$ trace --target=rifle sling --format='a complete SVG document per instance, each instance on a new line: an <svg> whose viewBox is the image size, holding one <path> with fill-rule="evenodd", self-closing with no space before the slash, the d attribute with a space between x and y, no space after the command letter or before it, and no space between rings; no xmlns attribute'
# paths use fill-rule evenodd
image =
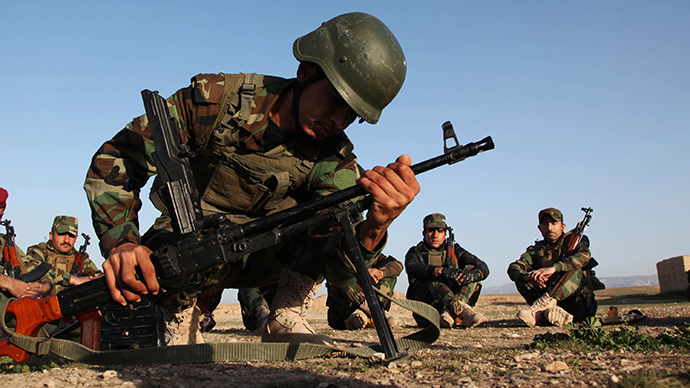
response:
<svg viewBox="0 0 690 388"><path fill-rule="evenodd" d="M77 362L94 365L146 365L203 363L229 361L292 361L340 353L351 356L370 358L382 351L379 345L357 348L343 348L307 343L292 344L288 343L217 343L146 348L122 350L96 351L70 340L45 337L32 337L14 333L4 325L5 311L10 300L0 301L0 324L4 332L8 334L10 343L33 354L42 355L53 353L61 357ZM392 302L419 315L432 324L398 340L398 346L408 354L429 346L440 336L439 314L433 307L419 301L390 298L381 294Z"/></svg>

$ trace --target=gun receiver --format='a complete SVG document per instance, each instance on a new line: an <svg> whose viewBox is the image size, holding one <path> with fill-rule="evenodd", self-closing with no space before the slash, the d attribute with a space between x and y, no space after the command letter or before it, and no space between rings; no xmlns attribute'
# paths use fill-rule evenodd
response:
<svg viewBox="0 0 690 388"><path fill-rule="evenodd" d="M162 139L169 151L170 158L160 152L156 143L157 169L172 180L164 185L163 194L170 194L171 217L181 214L182 220L179 226L182 236L177 243L165 245L154 251L151 257L162 289L157 298L179 290L188 285L181 281L193 275L223 263L234 263L244 255L264 249L277 244L287 238L321 225L342 225L347 244L356 248L350 250L351 259L355 260L359 281L365 292L387 359L392 359L400 356L379 302L374 293L370 278L357 244L352 226L351 217L369 208L372 202L369 196L355 203L348 200L367 194L357 185L244 224L234 224L218 221L215 228L204 229L198 228L201 218L193 199L174 197L196 193L191 172L179 159L186 152ZM17 318L16 333L35 337L42 324L96 307L103 309L116 305L110 295L104 276L76 286L71 287L49 298L41 299L28 297L9 302L6 311ZM443 155L411 166L413 173L419 174L445 164L451 164L495 147L490 136L478 142L446 149ZM155 92L143 91L146 109L156 106L157 112L149 117L151 125L155 121L168 122L165 101ZM19 362L27 360L30 355L28 351L11 344L7 338L0 341L0 355L7 355ZM181 166L176 174L168 164L177 164ZM176 182L180 175L186 175L185 182ZM453 129L449 122L444 125L444 131ZM147 102L147 98L160 101L157 103Z"/></svg>

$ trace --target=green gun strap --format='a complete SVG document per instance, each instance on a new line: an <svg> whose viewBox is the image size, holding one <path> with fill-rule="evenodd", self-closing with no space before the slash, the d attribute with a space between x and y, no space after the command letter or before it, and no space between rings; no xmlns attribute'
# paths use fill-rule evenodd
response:
<svg viewBox="0 0 690 388"><path fill-rule="evenodd" d="M14 333L2 324L3 331L8 334L11 343L31 353L42 355L51 352L61 357L77 362L95 365L146 365L200 363L228 361L286 361L312 358L338 352L360 357L369 358L381 351L380 345L357 348L343 348L307 343L292 344L288 343L217 343L102 351L95 351L76 342L64 339L31 337ZM399 349L409 353L427 347L437 340L440 334L439 313L432 307L419 301L394 299L386 297L394 303L421 316L432 324L397 341ZM4 318L7 303L0 304L0 318Z"/></svg>

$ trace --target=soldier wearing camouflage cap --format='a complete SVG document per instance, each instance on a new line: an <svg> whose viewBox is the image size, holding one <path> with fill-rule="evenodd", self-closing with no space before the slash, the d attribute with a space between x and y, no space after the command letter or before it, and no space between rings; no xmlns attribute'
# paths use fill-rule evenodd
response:
<svg viewBox="0 0 690 388"><path fill-rule="evenodd" d="M27 296L35 296L42 297L48 295L52 287L51 275L47 273L35 282L26 282L12 276L10 276L10 271L3 264L4 257L0 262L0 300L12 297L19 298ZM19 263L20 273L26 274L39 267L41 263L38 261L24 254L20 248L14 245L15 252ZM3 219L7 205L7 201L9 194L6 189L0 187L0 222ZM4 248L12 242L6 234L0 233L0 252L4 252ZM4 224L7 229L11 227L8 219Z"/></svg>
<svg viewBox="0 0 690 388"><path fill-rule="evenodd" d="M565 233L565 225L562 211L552 207L539 211L537 227L544 239L528 247L518 260L508 266L508 275L515 283L517 289L530 306L518 313L517 317L530 327L540 324L547 324L561 326L574 321L581 321L596 314L597 306L592 286L583 270L591 258L588 238L584 235L573 252L564 252L564 242L572 231Z"/></svg>
<svg viewBox="0 0 690 388"><path fill-rule="evenodd" d="M296 78L290 79L252 74L200 74L192 78L191 85L178 91L168 99L169 114L180 123L181 137L194 153L190 160L205 215L222 214L232 221L242 223L291 207L308 199L315 198L358 184L371 194L374 202L357 229L362 250L368 260L377 256L385 245L388 227L420 190L411 168L410 158L405 154L390 165L361 173L352 146L343 131L356 120L374 124L401 88L406 74L406 59L394 34L378 19L366 13L347 13L324 22L319 28L297 39L293 45L293 54L299 62ZM315 333L303 316L325 275L333 284L345 284L355 277L331 247L339 246L321 238L298 236L275 248L249 255L247 260L218 267L206 276L204 283L165 298L160 305L166 316L166 344L200 343L203 339L191 323L198 310L194 308L196 297L203 292L214 292L227 288L247 288L278 282L279 287L268 322L262 336L263 341L331 343L329 338ZM146 115L134 119L116 136L101 147L94 157L84 186L92 209L92 217L103 255L108 258L104 266L113 299L121 303L139 300L142 293L158 293L159 286L150 256L153 239L172 232L164 215L144 237L140 236L136 211L141 208L139 193L148 178L157 174L152 155L154 149ZM144 276L138 279L132 276L137 265Z"/></svg>
<svg viewBox="0 0 690 388"><path fill-rule="evenodd" d="M474 311L473 307L478 299L481 289L481 283L489 274L489 269L486 263L448 238L452 235L452 229L447 225L445 215L438 213L432 213L423 218L423 240L408 250L405 261L405 268L408 275L409 285L407 292L407 299L422 301L436 307L441 315L441 326L447 328L453 327L459 321L460 325L467 327L475 327L485 320L483 314ZM420 326L425 326L426 322L420 317L413 315Z"/></svg>
<svg viewBox="0 0 690 388"><path fill-rule="evenodd" d="M56 294L64 288L73 285L77 285L103 275L102 271L88 258L88 253L84 252L83 265L78 262L78 255L82 254L74 248L78 235L78 221L76 217L61 215L55 217L49 233L49 241L28 247L27 254L37 260L49 263L52 267L52 274L53 288L50 294ZM75 270L75 265L80 266L79 270Z"/></svg>

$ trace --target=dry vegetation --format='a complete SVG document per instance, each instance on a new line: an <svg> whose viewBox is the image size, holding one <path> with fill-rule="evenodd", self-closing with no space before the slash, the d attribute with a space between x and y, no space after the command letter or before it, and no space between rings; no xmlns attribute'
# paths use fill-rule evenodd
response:
<svg viewBox="0 0 690 388"><path fill-rule="evenodd" d="M548 327L527 328L520 325L514 318L516 311L524 306L518 294L482 295L477 308L489 317L490 321L474 329L444 329L439 339L431 346L394 363L376 363L366 359L330 356L291 362L244 362L128 368L88 366L50 359L32 360L45 370L26 373L7 373L0 374L0 386L35 387L205 387L296 387L303 388L395 386L400 387L600 387L611 386L668 387L690 385L690 350L681 346L666 346L656 349L645 348L634 350L627 348L605 349L588 347L576 342L546 341L535 347L535 335L553 339L553 333L569 334L569 329ZM685 328L690 319L690 304L680 295L658 295L658 286L601 290L596 293L602 317L612 304L624 312L634 309L640 309L648 318L633 325L604 327L608 333L624 330L623 334L655 338L662 334ZM256 334L243 329L237 305L221 305L217 313L218 326L206 338L215 342L260 341ZM333 331L326 324L324 298L320 296L308 318L316 329L344 344L361 343L367 345L378 341L374 328L357 332ZM397 337L416 331L411 315L401 310L394 310L395 314L403 318L405 327L393 330Z"/></svg>

